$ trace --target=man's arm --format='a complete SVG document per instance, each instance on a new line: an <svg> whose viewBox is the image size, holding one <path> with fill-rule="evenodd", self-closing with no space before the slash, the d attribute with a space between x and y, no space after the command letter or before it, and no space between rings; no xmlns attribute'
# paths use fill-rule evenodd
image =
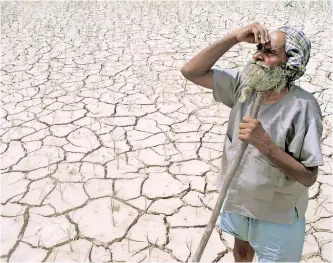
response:
<svg viewBox="0 0 333 263"><path fill-rule="evenodd" d="M240 125L239 140L245 141L249 143L255 147L263 154L271 160L289 179L294 180L298 182L307 187L312 186L315 182L317 178L318 167L306 167L298 161L281 149L274 143L266 132L261 124L258 120L250 118L244 118L242 123Z"/></svg>
<svg viewBox="0 0 333 263"><path fill-rule="evenodd" d="M317 178L318 168L317 166L313 167L306 167L284 151L277 146L272 142L266 147L265 154L269 159L275 163L278 168L290 179L298 182L307 187L312 186L315 182Z"/></svg>
<svg viewBox="0 0 333 263"><path fill-rule="evenodd" d="M207 47L195 56L181 68L181 72L185 78L198 85L208 88L212 89L213 87L212 73L211 68L218 60L221 57L233 46L238 43L236 38L233 34L229 34L222 39L215 42Z"/></svg>
<svg viewBox="0 0 333 263"><path fill-rule="evenodd" d="M237 30L233 31L227 35L222 39L217 41L210 45L200 52L188 62L181 68L181 72L185 78L193 82L194 83L207 88L212 88L213 85L211 68L230 48L236 44L241 42L256 43L265 43L269 42L269 37L267 29L258 23L254 23L246 26Z"/></svg>

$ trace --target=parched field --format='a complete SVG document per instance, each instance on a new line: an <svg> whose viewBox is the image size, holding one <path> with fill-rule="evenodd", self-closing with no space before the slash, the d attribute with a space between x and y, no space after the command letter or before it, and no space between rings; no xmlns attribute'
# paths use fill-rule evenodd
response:
<svg viewBox="0 0 333 263"><path fill-rule="evenodd" d="M186 81L180 72L181 66L209 44L221 38L232 30L253 22L258 22L272 29L286 24L303 30L312 42L312 55L305 75L296 83L317 97L323 113L324 131L321 143L326 165L321 166L317 182L310 188L306 238L303 254L303 262L328 262L332 261L332 74L332 3L323 1L237 2L162 1L130 2L28 2L1 2L1 8L1 257L1 261L110 262L190 262L218 196L215 184L220 165L224 137L228 121L229 108L213 101L212 92ZM203 262L232 261L233 236L214 230L202 258ZM214 67L225 68L242 68L251 57L255 49L253 45L243 43L233 47Z"/></svg>

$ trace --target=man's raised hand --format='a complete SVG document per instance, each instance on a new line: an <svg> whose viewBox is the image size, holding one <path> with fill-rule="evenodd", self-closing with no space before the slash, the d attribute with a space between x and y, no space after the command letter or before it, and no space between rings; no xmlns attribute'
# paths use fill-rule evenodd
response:
<svg viewBox="0 0 333 263"><path fill-rule="evenodd" d="M268 43L270 40L267 28L258 23L253 23L232 32L236 38L238 42L256 43L258 44L262 43L263 44Z"/></svg>

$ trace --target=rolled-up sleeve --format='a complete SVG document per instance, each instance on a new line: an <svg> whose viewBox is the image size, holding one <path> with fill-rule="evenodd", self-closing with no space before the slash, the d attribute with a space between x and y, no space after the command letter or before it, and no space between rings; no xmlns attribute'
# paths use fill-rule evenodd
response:
<svg viewBox="0 0 333 263"><path fill-rule="evenodd" d="M240 85L241 80L241 76L239 71L235 69L212 69L213 73L213 97L216 102L221 102L227 106L231 108L233 107L239 94L238 89Z"/></svg>

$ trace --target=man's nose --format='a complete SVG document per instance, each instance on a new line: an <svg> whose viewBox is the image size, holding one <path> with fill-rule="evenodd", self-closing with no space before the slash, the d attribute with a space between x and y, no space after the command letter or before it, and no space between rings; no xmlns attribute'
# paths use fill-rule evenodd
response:
<svg viewBox="0 0 333 263"><path fill-rule="evenodd" d="M264 61L264 59L263 55L261 51L257 51L253 56L253 59L256 61Z"/></svg>

